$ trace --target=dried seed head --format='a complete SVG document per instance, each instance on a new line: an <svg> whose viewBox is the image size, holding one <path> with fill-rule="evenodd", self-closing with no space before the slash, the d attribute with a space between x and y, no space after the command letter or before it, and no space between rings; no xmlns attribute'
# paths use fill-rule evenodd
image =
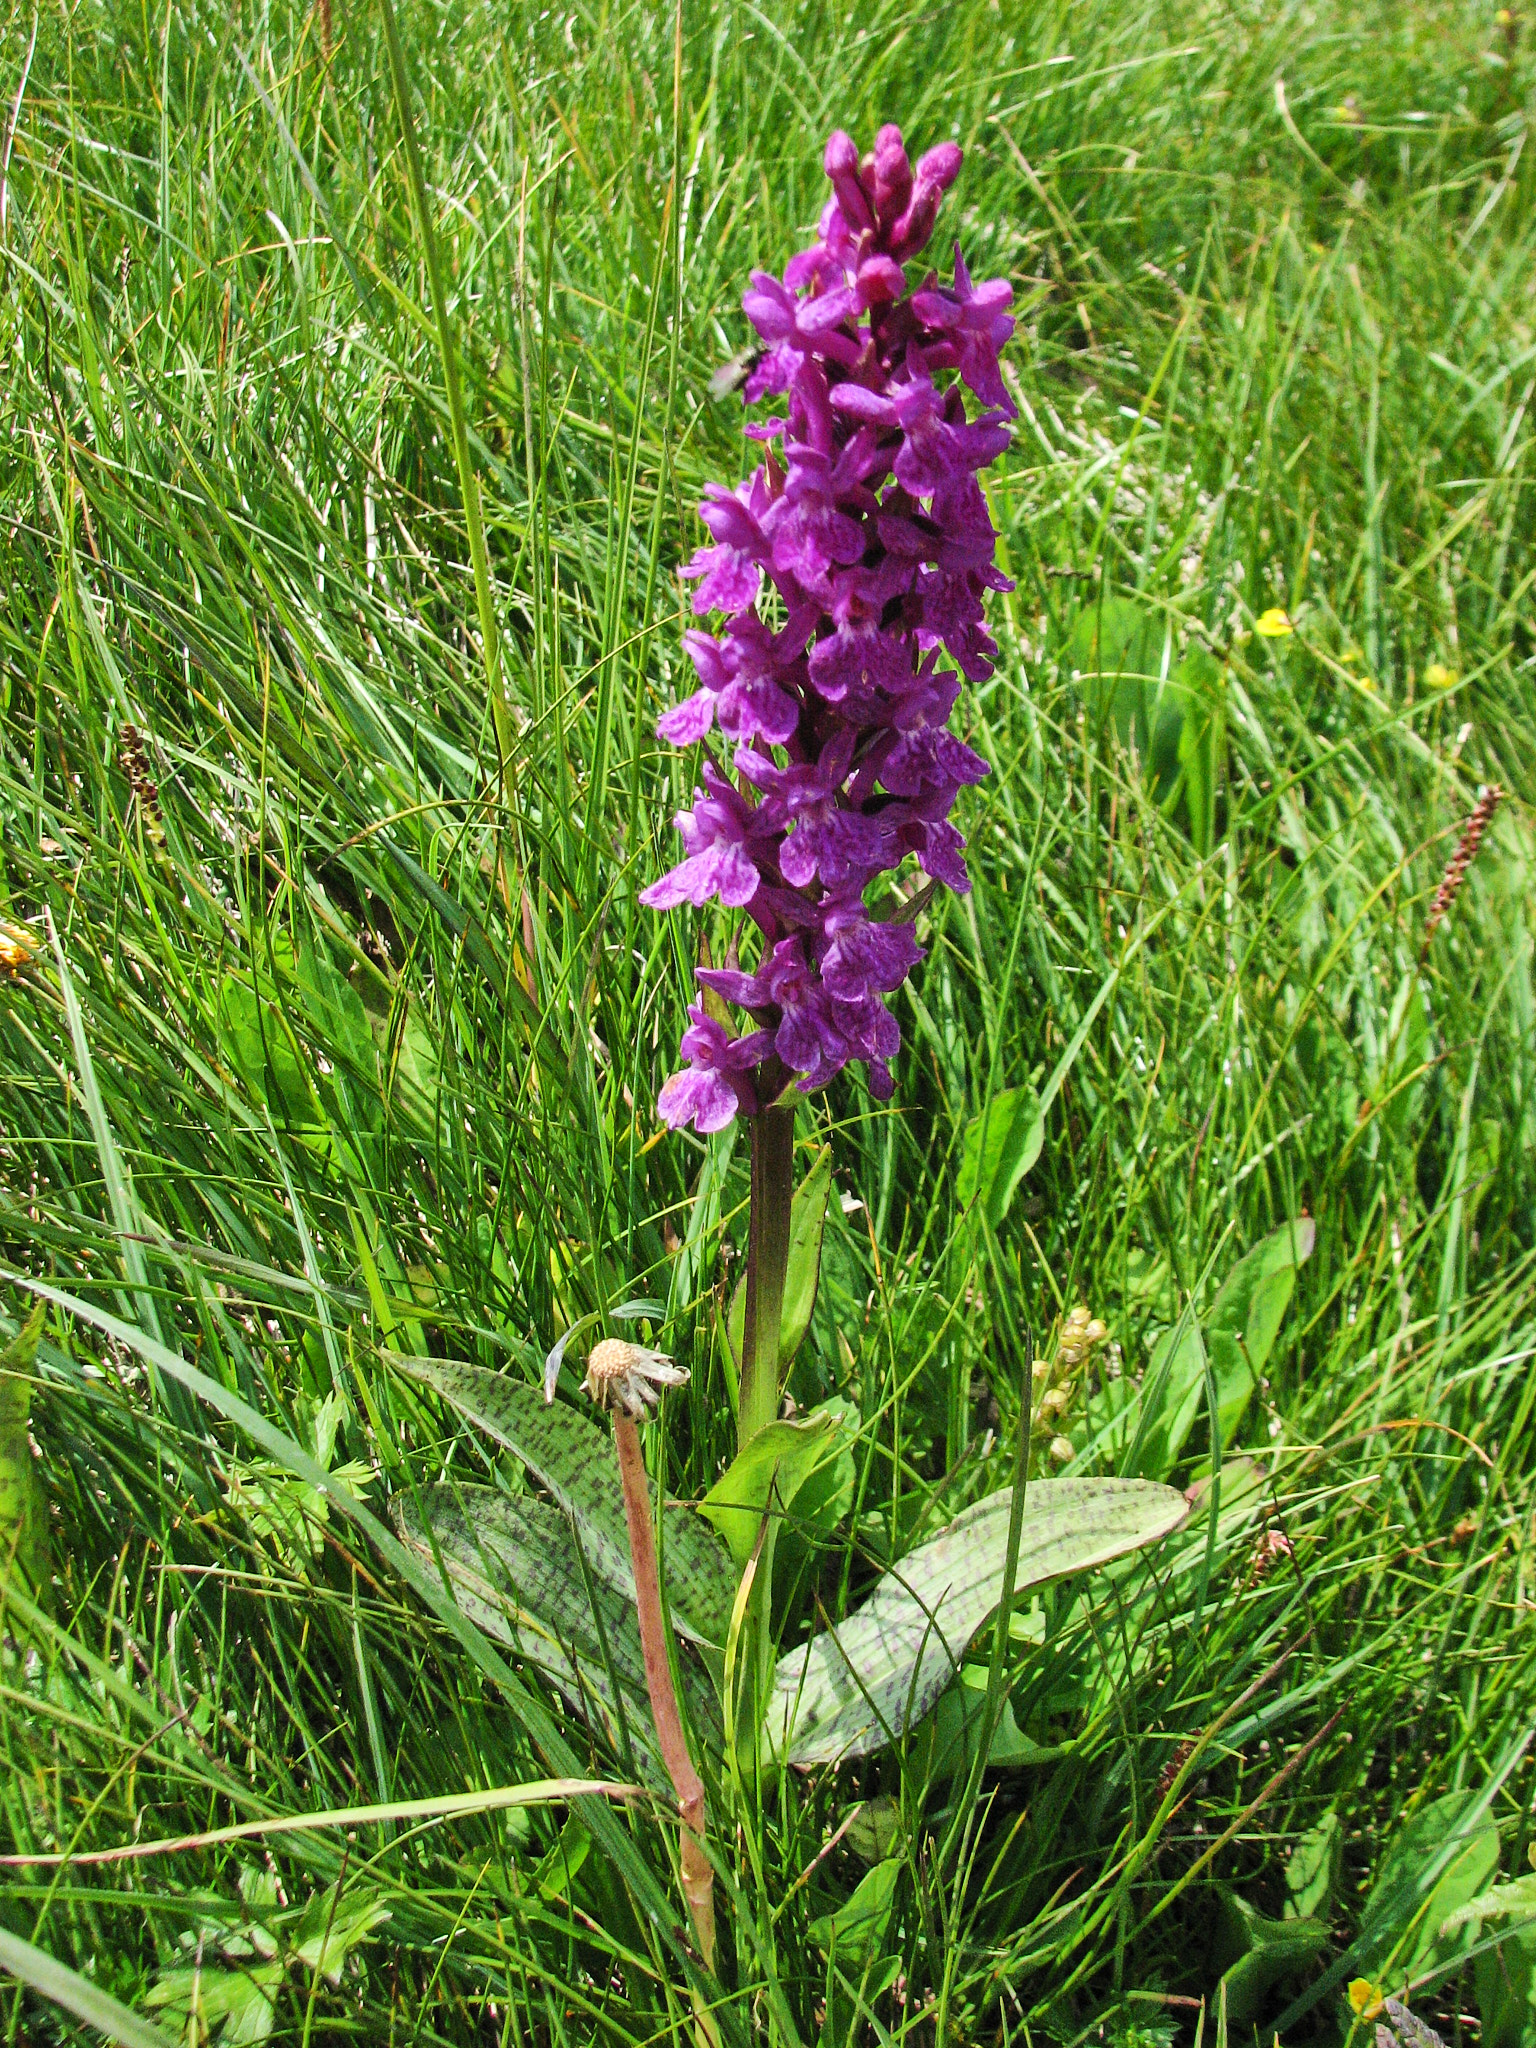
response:
<svg viewBox="0 0 1536 2048"><path fill-rule="evenodd" d="M591 1350L583 1388L600 1408L618 1410L637 1421L644 1419L649 1409L656 1405L658 1387L685 1385L690 1377L688 1370L676 1367L666 1355L617 1339L604 1339Z"/></svg>

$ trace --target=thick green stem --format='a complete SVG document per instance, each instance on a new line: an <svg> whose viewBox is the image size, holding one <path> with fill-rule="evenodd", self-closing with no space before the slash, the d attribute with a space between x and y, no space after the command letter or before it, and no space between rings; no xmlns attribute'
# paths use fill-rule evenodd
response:
<svg viewBox="0 0 1536 2048"><path fill-rule="evenodd" d="M763 1109L751 1123L751 1196L738 1411L738 1449L778 1417L782 1313L789 1251L793 1192L794 1107L790 1104ZM770 1492L769 1520L760 1551L749 1611L747 1640L752 1644L751 1756L756 1770L757 1737L771 1692L773 1663L772 1572L776 1532L777 1492Z"/></svg>
<svg viewBox="0 0 1536 2048"><path fill-rule="evenodd" d="M779 1405L779 1359L783 1302L789 1251L793 1179L794 1109L792 1104L765 1109L751 1122L751 1196L738 1415L738 1448L744 1447L755 1434L777 1416Z"/></svg>

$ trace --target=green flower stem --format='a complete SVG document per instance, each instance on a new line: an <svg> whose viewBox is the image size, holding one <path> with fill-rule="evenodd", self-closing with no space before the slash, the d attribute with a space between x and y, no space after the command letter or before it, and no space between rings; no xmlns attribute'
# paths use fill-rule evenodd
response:
<svg viewBox="0 0 1536 2048"><path fill-rule="evenodd" d="M763 1109L751 1122L751 1194L738 1413L738 1450L777 1417L780 1398L779 1373L783 1305L789 1252L793 1193L794 1106L792 1102ZM770 1491L768 1527L764 1531L751 1597L746 1638L756 1650L749 1662L752 1679L752 1751L771 1696L774 1655L772 1628L772 1575L777 1524L773 1517L776 1495ZM772 1100L774 1078L781 1078L776 1058L761 1071L758 1084L764 1099Z"/></svg>
<svg viewBox="0 0 1536 2048"><path fill-rule="evenodd" d="M776 1417L779 1409L779 1362L783 1303L789 1251L793 1192L794 1106L790 1104L767 1108L751 1121L751 1196L738 1415L738 1450Z"/></svg>

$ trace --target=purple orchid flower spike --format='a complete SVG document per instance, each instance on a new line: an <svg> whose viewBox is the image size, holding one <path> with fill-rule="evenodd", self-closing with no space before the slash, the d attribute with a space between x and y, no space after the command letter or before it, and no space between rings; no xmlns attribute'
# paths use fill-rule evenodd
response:
<svg viewBox="0 0 1536 2048"><path fill-rule="evenodd" d="M717 901L744 910L761 937L757 968L699 969L700 983L753 1020L738 1036L697 1005L681 1044L688 1065L665 1083L657 1105L666 1123L710 1132L766 1108L791 1075L808 1091L862 1060L875 1096L888 1099L901 1032L886 1003L923 954L911 926L870 916L868 890L912 856L922 874L957 892L969 888L962 837L949 818L959 791L988 774L988 764L948 728L963 676L985 681L999 657L984 617L984 593L1013 588L995 566L996 536L978 475L1007 445L1014 410L998 359L1013 330L1007 282L974 282L957 245L951 284L931 272L910 289L905 267L928 246L943 197L962 167L959 146L942 142L912 165L898 127L883 126L866 156L842 130L829 137L823 162L832 189L814 241L779 276L755 272L742 304L764 347L745 385L745 402L779 399L774 416L746 429L771 452L742 486L711 485L699 512L709 537L683 569L696 615L723 614L723 629L684 636L700 686L662 715L658 735L679 748L706 742L716 728L731 748L736 781L709 762L691 808L676 817L687 857L641 895L657 910Z"/></svg>

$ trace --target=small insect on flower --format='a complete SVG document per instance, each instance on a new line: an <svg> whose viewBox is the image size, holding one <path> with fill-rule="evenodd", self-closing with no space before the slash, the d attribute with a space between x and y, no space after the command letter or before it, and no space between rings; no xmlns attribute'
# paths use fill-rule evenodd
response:
<svg viewBox="0 0 1536 2048"><path fill-rule="evenodd" d="M616 1409L636 1421L642 1420L658 1402L658 1387L686 1385L691 1375L687 1369L677 1367L667 1355L617 1339L605 1339L595 1346L589 1356L583 1389L601 1409Z"/></svg>
<svg viewBox="0 0 1536 2048"><path fill-rule="evenodd" d="M1291 635L1295 631L1293 623L1285 609L1280 607L1270 607L1255 619L1255 631L1262 638L1279 638Z"/></svg>
<svg viewBox="0 0 1536 2048"><path fill-rule="evenodd" d="M760 346L752 345L739 351L731 358L713 371L708 381L708 393L713 401L722 402L738 391L759 368L765 352Z"/></svg>

